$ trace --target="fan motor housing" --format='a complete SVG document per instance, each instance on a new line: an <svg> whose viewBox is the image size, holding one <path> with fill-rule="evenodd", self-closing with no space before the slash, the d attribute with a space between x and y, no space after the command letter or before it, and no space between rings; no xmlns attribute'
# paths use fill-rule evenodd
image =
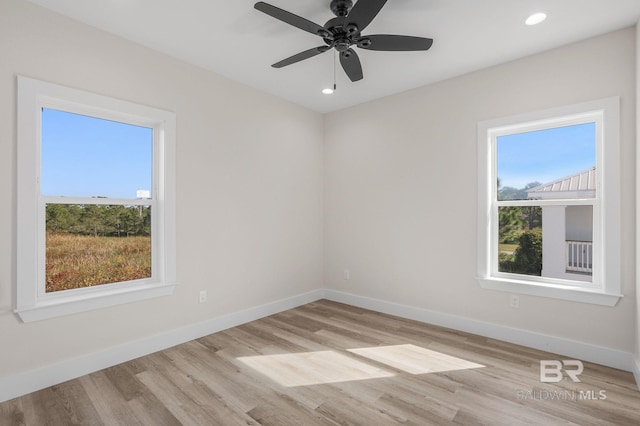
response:
<svg viewBox="0 0 640 426"><path fill-rule="evenodd" d="M348 50L353 43L348 39L346 38L343 38L336 40L334 48L340 52L344 52Z"/></svg>

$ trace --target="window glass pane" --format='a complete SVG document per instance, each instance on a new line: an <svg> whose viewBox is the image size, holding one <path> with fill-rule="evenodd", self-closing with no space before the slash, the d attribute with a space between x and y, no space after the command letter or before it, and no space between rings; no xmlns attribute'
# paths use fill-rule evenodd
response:
<svg viewBox="0 0 640 426"><path fill-rule="evenodd" d="M497 137L497 170L498 200L551 199L579 199L595 197L596 173L596 132L595 122L536 131L511 134Z"/></svg>
<svg viewBox="0 0 640 426"><path fill-rule="evenodd" d="M581 206L539 206L499 207L498 248L498 271L501 272L587 282L592 282L593 258L593 206L585 205Z"/></svg>
<svg viewBox="0 0 640 426"><path fill-rule="evenodd" d="M565 212L566 253L566 272L571 274L578 279L584 281L591 281L592 270L593 266L593 206L567 206ZM575 274L583 275L580 277Z"/></svg>
<svg viewBox="0 0 640 426"><path fill-rule="evenodd" d="M542 225L542 208L537 206L528 206L526 207L499 207L498 248L498 271L503 272L538 276L542 275L543 246L542 241L543 236Z"/></svg>
<svg viewBox="0 0 640 426"><path fill-rule="evenodd" d="M151 277L151 208L147 206L47 204L46 209L46 292L52 292L126 281Z"/></svg>
<svg viewBox="0 0 640 426"><path fill-rule="evenodd" d="M46 196L129 198L147 198L138 196L138 190L150 191L152 178L152 153L153 129L46 108L42 110L41 193Z"/></svg>

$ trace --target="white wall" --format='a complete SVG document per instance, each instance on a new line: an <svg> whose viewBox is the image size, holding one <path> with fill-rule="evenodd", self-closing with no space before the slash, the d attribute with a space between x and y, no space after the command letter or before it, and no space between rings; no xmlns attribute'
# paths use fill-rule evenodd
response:
<svg viewBox="0 0 640 426"><path fill-rule="evenodd" d="M565 278L566 272L565 256L566 236L566 226L567 222L565 218L567 207L563 206L546 206L542 208L542 219L543 229L542 242L543 246L542 251L542 276L546 277L561 278Z"/></svg>
<svg viewBox="0 0 640 426"><path fill-rule="evenodd" d="M581 241L592 241L593 237L593 206L569 206L566 209L565 225L566 223L566 240Z"/></svg>
<svg viewBox="0 0 640 426"><path fill-rule="evenodd" d="M635 192L635 29L627 29L327 115L325 119L325 286L335 290L525 330L631 353L634 349L634 324L636 312L634 222ZM480 121L607 97L620 94L622 100L621 195L622 260L622 289L626 297L614 308L521 295L519 308L509 308L509 293L480 289L476 280L476 202L477 150L476 125ZM343 278L343 269L350 269L350 281Z"/></svg>
<svg viewBox="0 0 640 426"><path fill-rule="evenodd" d="M640 144L640 21L636 26L636 120L636 217L636 275L635 279L636 285L636 333L635 338L636 346L635 350L636 366L636 381L640 389L640 149L637 148Z"/></svg>
<svg viewBox="0 0 640 426"><path fill-rule="evenodd" d="M310 111L55 14L24 1L4 0L0 1L0 199L0 357L0 379L14 375L204 321L211 318L299 294L322 287L322 183L322 115ZM11 311L15 304L16 190L16 74L23 75L177 112L178 287L173 296L23 325ZM208 289L209 302L198 304L198 294L201 289Z"/></svg>

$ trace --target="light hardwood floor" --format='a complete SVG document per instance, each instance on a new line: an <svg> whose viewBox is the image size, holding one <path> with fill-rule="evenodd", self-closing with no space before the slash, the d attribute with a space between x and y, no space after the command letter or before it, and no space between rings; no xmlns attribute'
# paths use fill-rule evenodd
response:
<svg viewBox="0 0 640 426"><path fill-rule="evenodd" d="M630 373L585 362L579 384L566 377L560 383L540 383L539 360L560 360L566 357L323 300L221 332L0 404L0 425L11 425L286 425L509 425L640 425L640 393Z"/></svg>

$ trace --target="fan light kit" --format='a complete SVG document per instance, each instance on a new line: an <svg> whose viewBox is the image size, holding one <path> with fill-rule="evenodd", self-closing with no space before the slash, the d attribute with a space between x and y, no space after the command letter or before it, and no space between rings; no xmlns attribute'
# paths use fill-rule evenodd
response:
<svg viewBox="0 0 640 426"><path fill-rule="evenodd" d="M541 12L538 13L535 13L528 17L525 22L526 25L531 26L539 24L546 20L548 14Z"/></svg>
<svg viewBox="0 0 640 426"><path fill-rule="evenodd" d="M363 71L358 55L352 47L377 51L427 51L432 45L434 40L427 38L399 35L380 34L376 35L362 35L361 33L372 21L377 15L388 0L358 0L354 5L352 0L331 0L330 9L336 16L321 26L304 18L264 2L257 2L254 8L279 20L322 38L324 45L304 51L276 63L272 67L281 68L321 54L333 48L339 53L341 65L350 80L354 82L363 79Z"/></svg>

